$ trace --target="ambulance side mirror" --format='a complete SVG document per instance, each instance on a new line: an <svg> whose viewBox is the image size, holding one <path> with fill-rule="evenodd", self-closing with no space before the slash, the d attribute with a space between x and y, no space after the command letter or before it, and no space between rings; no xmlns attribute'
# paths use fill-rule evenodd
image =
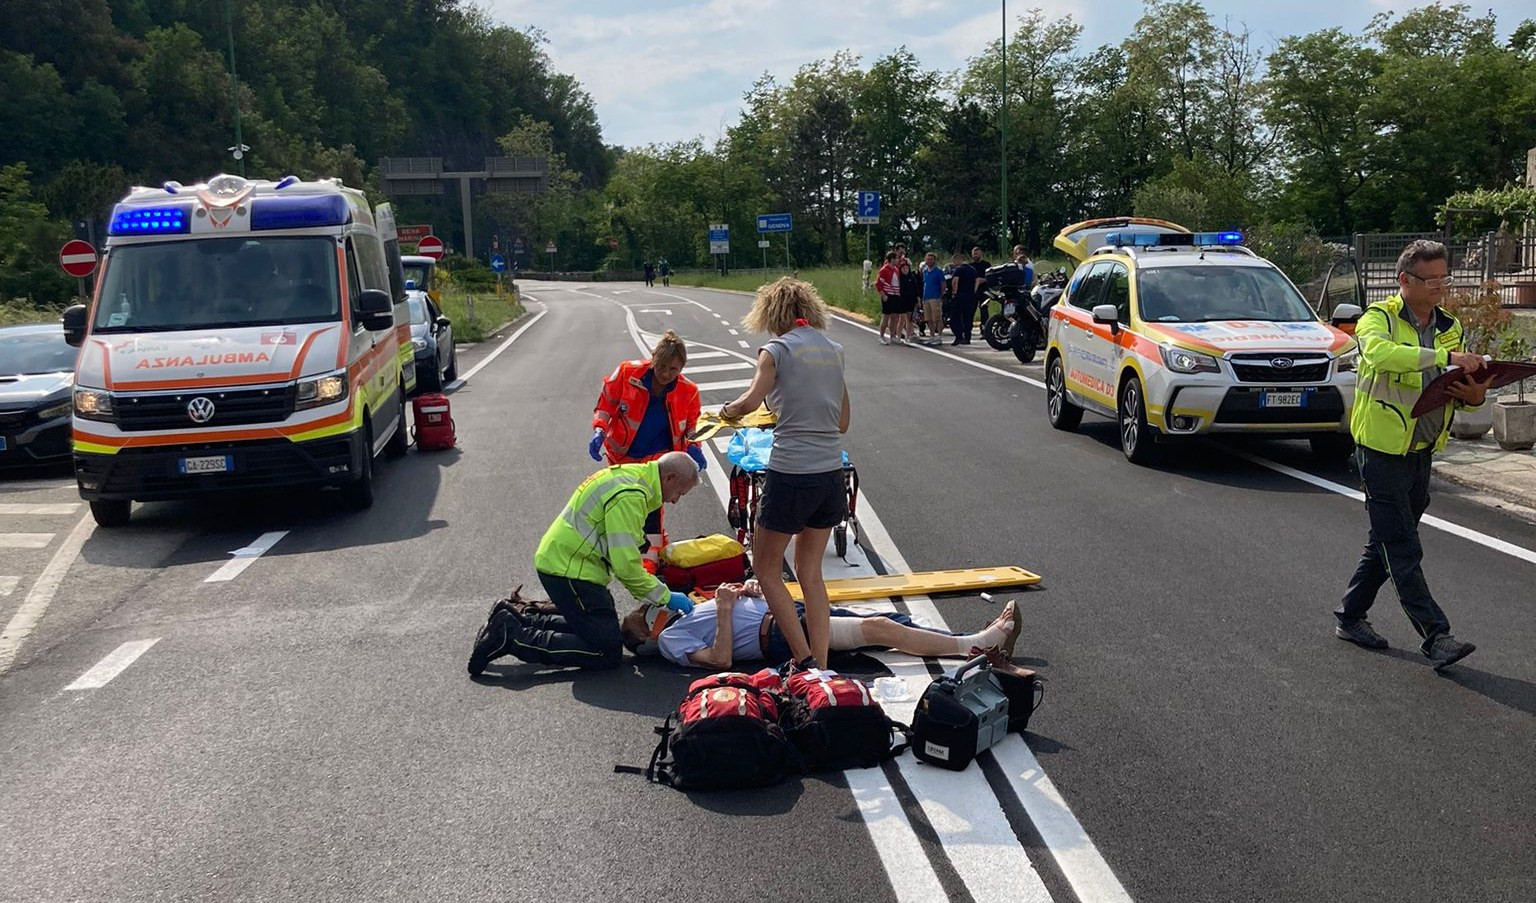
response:
<svg viewBox="0 0 1536 903"><path fill-rule="evenodd" d="M83 304L76 304L65 309L62 314L62 322L65 340L68 345L78 347L83 344L87 328L88 306Z"/></svg>
<svg viewBox="0 0 1536 903"><path fill-rule="evenodd" d="M388 293L379 289L366 289L359 294L358 303L361 326L370 331L386 330L394 326L393 301Z"/></svg>

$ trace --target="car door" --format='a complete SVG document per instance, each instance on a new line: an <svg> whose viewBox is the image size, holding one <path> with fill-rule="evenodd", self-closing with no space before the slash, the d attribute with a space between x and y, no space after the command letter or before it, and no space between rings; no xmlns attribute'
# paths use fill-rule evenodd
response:
<svg viewBox="0 0 1536 903"><path fill-rule="evenodd" d="M1363 279L1357 260L1351 255L1334 262L1327 272L1316 300L1315 309L1324 320L1333 321L1335 309L1344 304L1354 304L1362 310L1366 307ZM1335 326L1352 335L1355 325L1353 320L1334 322Z"/></svg>
<svg viewBox="0 0 1536 903"><path fill-rule="evenodd" d="M1058 304L1053 314L1061 320L1060 333L1067 388L1077 400L1111 413L1114 409L1113 386L1108 379L1111 363L1108 327L1093 324L1091 311L1094 306L1104 302L1106 284L1113 265L1110 261L1095 261L1087 264L1081 276L1069 287L1066 304ZM1104 334L1102 338L1097 334L1102 330Z"/></svg>

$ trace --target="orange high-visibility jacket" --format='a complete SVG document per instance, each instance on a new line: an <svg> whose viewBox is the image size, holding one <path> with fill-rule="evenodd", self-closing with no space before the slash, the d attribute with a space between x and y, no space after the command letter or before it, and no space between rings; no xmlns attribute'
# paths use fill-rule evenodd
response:
<svg viewBox="0 0 1536 903"><path fill-rule="evenodd" d="M594 414L592 426L605 432L604 448L610 462L616 464L631 461L627 453L652 397L642 378L652 365L648 359L622 362L604 381ZM701 409L698 386L685 376L679 375L676 386L665 396L673 451L683 451L691 444L686 437L696 428Z"/></svg>

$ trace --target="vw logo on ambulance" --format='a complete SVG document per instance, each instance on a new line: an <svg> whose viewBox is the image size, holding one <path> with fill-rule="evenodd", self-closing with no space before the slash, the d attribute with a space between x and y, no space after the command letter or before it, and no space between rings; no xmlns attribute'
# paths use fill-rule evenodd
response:
<svg viewBox="0 0 1536 903"><path fill-rule="evenodd" d="M187 413L192 422L202 424L209 422L215 414L215 405L208 397L199 396L189 401L187 407Z"/></svg>

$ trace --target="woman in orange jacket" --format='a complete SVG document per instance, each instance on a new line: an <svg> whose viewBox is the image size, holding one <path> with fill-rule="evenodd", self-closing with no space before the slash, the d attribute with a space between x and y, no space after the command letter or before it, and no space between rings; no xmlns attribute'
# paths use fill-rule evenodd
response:
<svg viewBox="0 0 1536 903"><path fill-rule="evenodd" d="M671 451L685 451L703 472L707 460L699 444L687 438L696 428L701 409L698 386L681 374L688 356L683 340L670 328L657 343L649 360L623 361L603 382L593 417L593 435L589 443L589 453L596 462L606 457L610 465L647 461ZM643 556L648 570L655 567L666 540L659 510L645 526L648 548Z"/></svg>

